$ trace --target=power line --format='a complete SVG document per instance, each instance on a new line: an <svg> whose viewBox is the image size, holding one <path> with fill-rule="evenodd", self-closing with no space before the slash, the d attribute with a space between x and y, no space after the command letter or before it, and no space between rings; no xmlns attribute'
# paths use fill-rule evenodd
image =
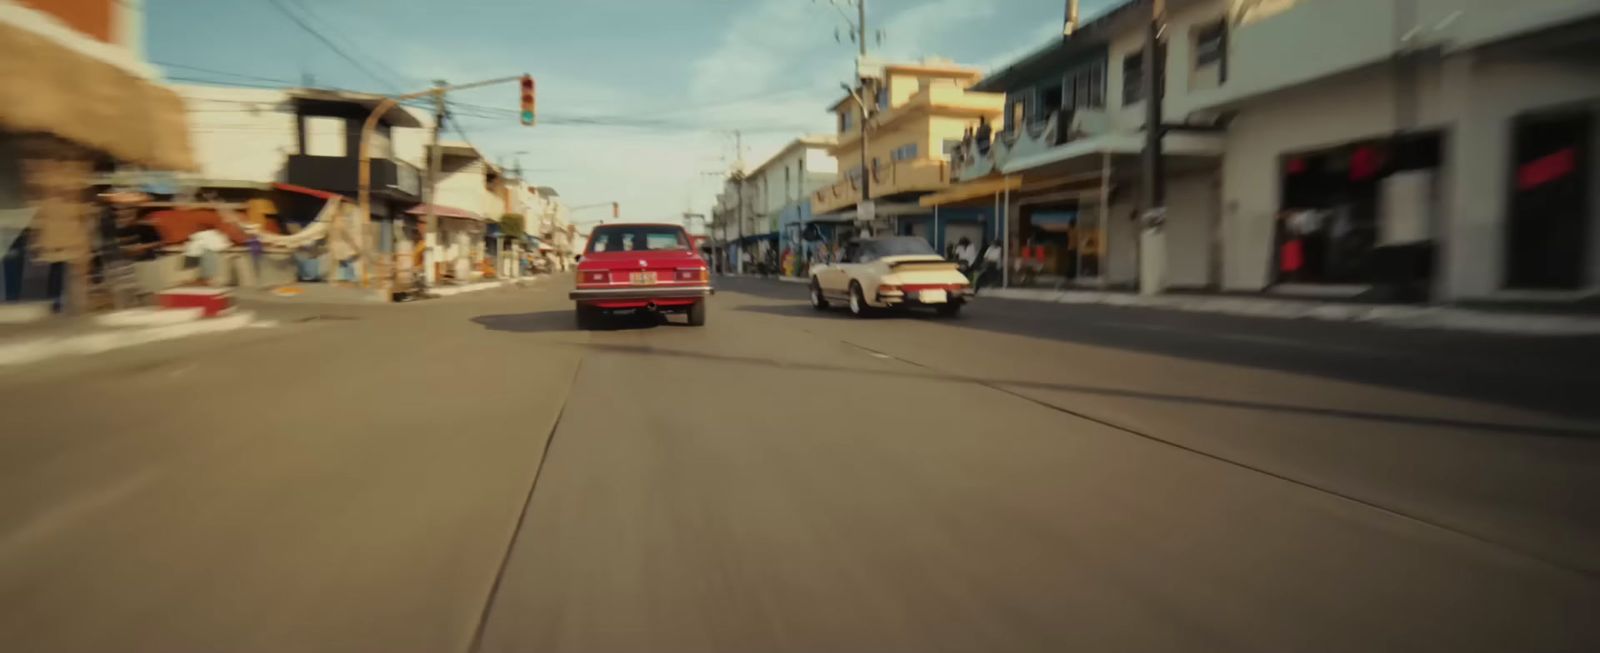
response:
<svg viewBox="0 0 1600 653"><path fill-rule="evenodd" d="M286 88L283 84L270 84L243 82L231 80L221 80L183 76L169 76L165 79L172 81L198 83L205 83L239 87L282 90ZM260 101L229 100L217 99L206 99L206 101L224 102L223 101L257 103Z"/></svg>
<svg viewBox="0 0 1600 653"><path fill-rule="evenodd" d="M200 73L207 73L265 82L271 82L289 85L293 85L294 81L278 78L266 77L241 73L232 72L179 63L159 61L152 61L151 63L170 68L178 68Z"/></svg>
<svg viewBox="0 0 1600 653"><path fill-rule="evenodd" d="M282 0L268 0L271 4L305 31L315 37L335 53L367 75L394 90L399 87L392 81L379 75L342 48L336 42L317 30L301 17L289 9Z"/></svg>
<svg viewBox="0 0 1600 653"><path fill-rule="evenodd" d="M408 83L401 86L418 85L422 84L420 80L410 77L391 66L380 57L375 56L359 47L354 40L350 38L331 21L318 15L304 0L289 0L307 16L313 19L319 19L322 25L331 29L340 40L348 44L359 53L365 55L367 59L395 78Z"/></svg>

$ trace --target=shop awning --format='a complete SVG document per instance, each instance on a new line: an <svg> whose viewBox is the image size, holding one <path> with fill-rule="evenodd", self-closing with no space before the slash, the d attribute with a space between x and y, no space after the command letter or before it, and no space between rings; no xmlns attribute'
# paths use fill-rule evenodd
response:
<svg viewBox="0 0 1600 653"><path fill-rule="evenodd" d="M485 219L481 216L468 210L444 205L433 205L435 215L439 217L475 220L481 221ZM407 210L406 213L413 215L427 215L429 204L418 204Z"/></svg>
<svg viewBox="0 0 1600 653"><path fill-rule="evenodd" d="M94 151L102 152L119 161L158 170L193 171L197 169L190 148L185 109L178 95L156 82L154 73L128 51L71 29L53 16L18 3L0 2L0 93L0 129L11 132L48 134Z"/></svg>
<svg viewBox="0 0 1600 653"><path fill-rule="evenodd" d="M1048 165L1081 159L1091 162L1091 168L1101 155L1127 156L1139 156L1144 150L1144 134L1136 132L1120 132L1080 139L1033 155L1007 161L1001 166L1005 173L1015 173ZM1224 149L1223 137L1219 134L1203 133L1170 132L1163 138L1163 154L1166 159L1187 158L1216 159L1221 157Z"/></svg>
<svg viewBox="0 0 1600 653"><path fill-rule="evenodd" d="M980 198L988 198L1006 191L1019 189L1023 180L1021 175L978 180L957 185L942 191L923 196L919 200L920 206L929 208L957 203Z"/></svg>
<svg viewBox="0 0 1600 653"><path fill-rule="evenodd" d="M326 200L339 199L348 199L339 194L287 183L274 183L273 187L278 190L306 195Z"/></svg>

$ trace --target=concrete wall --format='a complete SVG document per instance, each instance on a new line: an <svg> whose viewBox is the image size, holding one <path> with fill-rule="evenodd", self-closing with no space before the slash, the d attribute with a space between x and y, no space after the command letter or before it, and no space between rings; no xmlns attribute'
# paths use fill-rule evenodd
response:
<svg viewBox="0 0 1600 653"><path fill-rule="evenodd" d="M1105 247L1107 251L1103 274L1106 282L1115 286L1130 286L1136 284L1139 278L1139 243L1141 230L1135 221L1130 218L1136 210L1136 199L1131 193L1127 196L1111 203L1109 208L1110 214L1105 216L1106 234ZM1169 248L1178 246L1175 242Z"/></svg>
<svg viewBox="0 0 1600 653"><path fill-rule="evenodd" d="M1167 222L1164 228L1166 236L1166 257L1165 286L1171 288L1197 288L1210 286L1216 282L1212 277L1214 250L1214 237L1218 223L1220 181L1216 175L1204 173L1170 177L1167 190L1168 206Z"/></svg>
<svg viewBox="0 0 1600 653"><path fill-rule="evenodd" d="M1416 105L1415 121L1403 127L1421 130L1438 129L1444 132L1442 232L1433 235L1441 248L1436 287L1439 299L1455 300L1485 297L1502 288L1505 272L1505 234L1513 120L1518 114L1578 102L1600 102L1600 62L1461 53L1421 65L1416 86L1409 91ZM1388 135L1403 126L1396 106L1402 90L1388 66L1375 66L1264 96L1241 109L1229 127L1223 174L1223 286L1228 289L1259 290L1269 283L1273 218L1280 205L1280 159L1281 155ZM1600 256L1591 253L1591 284L1600 283ZM1600 236L1596 236L1590 252L1600 253ZM1590 234L1600 233L1600 219L1596 219Z"/></svg>
<svg viewBox="0 0 1600 653"><path fill-rule="evenodd" d="M807 149L805 160L805 168L808 173L826 173L837 174L840 170L837 162L824 148Z"/></svg>
<svg viewBox="0 0 1600 653"><path fill-rule="evenodd" d="M1450 104L1460 110L1446 147L1444 269L1438 288L1445 299L1462 299L1485 296L1504 286L1506 260L1505 242L1514 117L1526 112L1583 102L1593 111L1600 109L1600 62L1575 59L1561 61L1482 57L1466 53L1450 57L1445 64L1444 85ZM1590 241L1588 250L1589 288L1600 286L1600 183L1591 187Z"/></svg>
<svg viewBox="0 0 1600 653"><path fill-rule="evenodd" d="M1283 154L1316 149L1392 133L1397 127L1396 83L1389 67L1372 67L1263 97L1239 111L1228 128L1223 166L1222 233L1224 247L1223 288L1241 290L1259 290L1268 284L1274 220L1280 204L1280 158ZM1438 66L1425 66L1416 87L1418 117L1414 129L1438 128L1445 124Z"/></svg>
<svg viewBox="0 0 1600 653"><path fill-rule="evenodd" d="M498 197L486 190L486 178L487 164L481 160L468 161L458 158L446 157L441 175L437 185L437 204L463 209L477 213L491 220L498 220L504 208L504 204Z"/></svg>
<svg viewBox="0 0 1600 653"><path fill-rule="evenodd" d="M170 87L183 99L189 123L191 143L200 172L194 175L202 179L246 181L264 183L283 181L287 156L298 153L297 128L294 108L283 91L219 86L175 85Z"/></svg>

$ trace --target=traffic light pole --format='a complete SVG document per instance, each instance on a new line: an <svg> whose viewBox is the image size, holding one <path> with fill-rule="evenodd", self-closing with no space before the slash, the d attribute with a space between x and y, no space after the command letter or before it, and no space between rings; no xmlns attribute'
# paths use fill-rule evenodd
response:
<svg viewBox="0 0 1600 653"><path fill-rule="evenodd" d="M440 83L428 90L384 98L371 112L364 123L359 139L358 152L358 202L362 222L361 229L362 284L365 288L369 283L371 263L369 235L371 220L371 176L370 143L379 120L403 101L432 96L438 115L438 120L442 120L445 94L450 91L474 88L523 80L523 75L518 75L455 85ZM440 123L436 122L429 168L429 194L426 205L426 235L432 235L436 216L432 191L436 184L441 160L437 140ZM399 267L390 260L386 276L392 293L395 272Z"/></svg>

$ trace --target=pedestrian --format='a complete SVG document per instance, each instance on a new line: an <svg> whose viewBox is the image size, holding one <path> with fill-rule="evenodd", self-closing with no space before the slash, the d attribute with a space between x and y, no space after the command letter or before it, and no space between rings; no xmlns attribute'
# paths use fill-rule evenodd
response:
<svg viewBox="0 0 1600 653"><path fill-rule="evenodd" d="M1003 263L1003 250L1000 241L996 240L991 242L983 254L983 263L981 267L972 270L973 278L972 283L975 290L987 284L992 285L994 281L993 276L1001 271Z"/></svg>
<svg viewBox="0 0 1600 653"><path fill-rule="evenodd" d="M989 151L993 130L991 124L986 116L980 116L978 125L975 136L978 151L980 155L987 155Z"/></svg>
<svg viewBox="0 0 1600 653"><path fill-rule="evenodd" d="M965 264L969 270L975 266L978 260L979 254L977 246L970 241L967 237L961 237L958 242L956 248L955 253L957 260Z"/></svg>

